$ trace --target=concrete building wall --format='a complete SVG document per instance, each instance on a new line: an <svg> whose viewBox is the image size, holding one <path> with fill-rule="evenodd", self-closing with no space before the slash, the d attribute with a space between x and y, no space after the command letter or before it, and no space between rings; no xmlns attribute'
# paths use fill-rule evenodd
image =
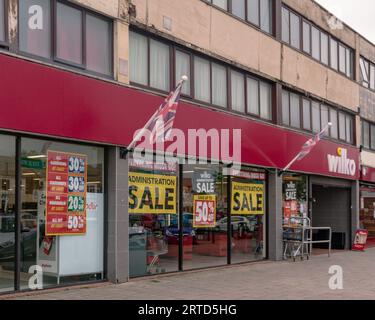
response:
<svg viewBox="0 0 375 320"><path fill-rule="evenodd" d="M305 92L310 93L356 112L359 104L359 96L357 83L331 70L308 56L281 43L273 37L262 32L227 13L200 0L182 0L177 2L173 0L148 1L144 0L132 0L135 10L135 14L131 21L141 25L156 33L160 33L172 39L210 55L217 56L224 60L259 74L275 80L281 80L287 84ZM284 1L290 6L309 18L327 31L331 32L327 21L329 14L325 12L315 3L308 1ZM343 30L333 30L334 35L355 49L356 41L355 33L345 26ZM169 30L165 26L165 19L170 19L171 23Z"/></svg>

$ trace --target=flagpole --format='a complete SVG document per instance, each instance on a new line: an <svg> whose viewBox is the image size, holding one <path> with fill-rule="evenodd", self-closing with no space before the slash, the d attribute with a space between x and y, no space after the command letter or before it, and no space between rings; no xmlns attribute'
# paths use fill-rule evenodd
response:
<svg viewBox="0 0 375 320"><path fill-rule="evenodd" d="M144 126L143 127L132 140L130 144L125 148L122 149L121 156L122 158L126 159L127 154L133 150L137 143L143 135L146 129L154 120L156 116L160 110L160 107L159 107ZM181 78L174 91L171 92L170 95L178 90L182 87L183 83L188 80L188 78L185 74Z"/></svg>
<svg viewBox="0 0 375 320"><path fill-rule="evenodd" d="M279 171L278 175L279 177L291 167L298 159L301 155L301 150L288 164L285 168ZM314 137L320 136L320 135L325 133L332 125L332 123L330 122L322 129L323 130Z"/></svg>

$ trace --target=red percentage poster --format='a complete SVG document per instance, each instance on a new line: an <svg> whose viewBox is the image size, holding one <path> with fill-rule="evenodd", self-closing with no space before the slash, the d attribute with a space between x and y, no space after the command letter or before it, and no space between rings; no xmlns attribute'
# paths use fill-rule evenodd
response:
<svg viewBox="0 0 375 320"><path fill-rule="evenodd" d="M46 228L45 232L47 236L66 235L81 235L86 233L86 204L87 182L87 156L77 154L53 151L48 151L47 157L48 161L47 168L46 214Z"/></svg>
<svg viewBox="0 0 375 320"><path fill-rule="evenodd" d="M353 246L352 245L352 250L355 251L364 251L366 244L368 235L368 231L366 230L361 229L356 231L356 234Z"/></svg>
<svg viewBox="0 0 375 320"><path fill-rule="evenodd" d="M216 195L194 195L193 199L194 203L194 209L193 216L194 214L193 223L193 228L211 228L215 227L216 223Z"/></svg>

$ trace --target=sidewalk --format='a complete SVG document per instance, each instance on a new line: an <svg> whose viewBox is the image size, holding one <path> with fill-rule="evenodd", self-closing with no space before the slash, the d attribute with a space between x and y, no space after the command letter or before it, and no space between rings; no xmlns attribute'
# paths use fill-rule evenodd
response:
<svg viewBox="0 0 375 320"><path fill-rule="evenodd" d="M211 299L215 300L226 299L238 300L243 299L375 299L375 279L373 271L375 267L375 247L364 252L335 252L329 259L326 255L312 256L311 260L302 262L266 262L184 273L132 280L131 282L119 285L115 285L107 283L81 288L58 289L51 292L38 292L28 296L22 295L11 298L22 299L129 299L135 300L148 299L187 299L198 300ZM344 290L330 290L328 286L329 277L328 270L331 265L338 265L342 267L344 274Z"/></svg>

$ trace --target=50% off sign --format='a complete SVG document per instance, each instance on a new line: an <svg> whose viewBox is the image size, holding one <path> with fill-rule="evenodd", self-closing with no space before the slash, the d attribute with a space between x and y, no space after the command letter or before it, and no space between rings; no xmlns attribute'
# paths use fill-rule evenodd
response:
<svg viewBox="0 0 375 320"><path fill-rule="evenodd" d="M194 201L194 212L193 227L198 228L211 228L215 227L216 223L216 195L194 195L193 199Z"/></svg>

